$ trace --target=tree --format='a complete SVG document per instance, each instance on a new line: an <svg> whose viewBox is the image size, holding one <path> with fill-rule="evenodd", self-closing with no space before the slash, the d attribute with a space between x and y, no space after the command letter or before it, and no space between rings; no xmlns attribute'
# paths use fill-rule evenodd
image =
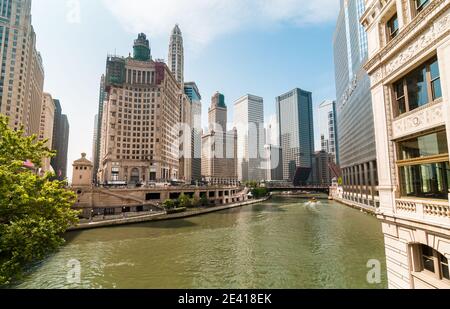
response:
<svg viewBox="0 0 450 309"><path fill-rule="evenodd" d="M202 206L201 203L200 199L197 197L195 197L190 200L191 204L192 209L193 208L197 208L201 206Z"/></svg>
<svg viewBox="0 0 450 309"><path fill-rule="evenodd" d="M190 208L192 206L191 201L191 200L188 195L187 197L184 193L180 195L178 199L179 205L179 207L184 208Z"/></svg>
<svg viewBox="0 0 450 309"><path fill-rule="evenodd" d="M260 188L255 188L251 191L252 195L255 199L258 199L267 196L269 192L268 189L263 187L258 187Z"/></svg>
<svg viewBox="0 0 450 309"><path fill-rule="evenodd" d="M174 201L170 199L168 199L163 202L163 207L166 209L172 209L176 207L176 206Z"/></svg>
<svg viewBox="0 0 450 309"><path fill-rule="evenodd" d="M43 158L56 155L45 146L46 141L37 141L36 136L24 137L23 127L17 131L11 130L8 126L8 119L0 114L0 285L10 284L14 280L22 276L24 268L31 263L41 260L65 242L62 236L69 226L78 223L78 212L71 209L76 197L72 191L66 189L67 183L59 181L51 181L52 174L48 173L44 176L38 176L35 171L24 167L24 162L29 161L33 163L36 168L40 168Z"/></svg>
<svg viewBox="0 0 450 309"><path fill-rule="evenodd" d="M209 205L209 201L207 197L205 196L207 195L205 195L201 197L200 201L200 205L204 207L208 206Z"/></svg>
<svg viewBox="0 0 450 309"><path fill-rule="evenodd" d="M258 187L259 186L258 182L254 181L247 181L245 184L246 187L251 188L253 189Z"/></svg>

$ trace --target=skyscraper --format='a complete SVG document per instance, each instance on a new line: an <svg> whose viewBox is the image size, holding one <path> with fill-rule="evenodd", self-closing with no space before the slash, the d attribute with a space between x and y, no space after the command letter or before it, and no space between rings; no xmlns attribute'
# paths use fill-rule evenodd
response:
<svg viewBox="0 0 450 309"><path fill-rule="evenodd" d="M0 0L0 41L1 63L0 90L0 112L9 117L11 127L17 129L23 124L26 135L39 134L44 78L44 72L41 55L36 49L36 35L31 24L31 0Z"/></svg>
<svg viewBox="0 0 450 309"><path fill-rule="evenodd" d="M151 181L177 179L179 175L179 132L177 126L180 120L180 96L182 90L167 66L164 62L152 60L149 42L145 34L139 34L134 43L133 57L108 56L107 61L105 79L105 88L106 96L104 102L101 124L99 176L101 183L120 182L126 182L131 184L144 183Z"/></svg>
<svg viewBox="0 0 450 309"><path fill-rule="evenodd" d="M266 124L265 135L266 133L266 139L265 143L268 145L280 146L279 135L279 129L278 120L276 115L272 115Z"/></svg>
<svg viewBox="0 0 450 309"><path fill-rule="evenodd" d="M94 126L93 137L92 154L92 162L96 156L97 150L97 134L99 123L99 118L97 113L94 117ZM97 175L96 174L93 169L93 176ZM94 181L94 176L93 179Z"/></svg>
<svg viewBox="0 0 450 309"><path fill-rule="evenodd" d="M265 167L263 161L265 156L264 147L265 141L264 118L264 105L263 98L248 94L238 99L234 104L234 126L237 130L238 139L237 150L237 172L239 181L261 181L265 179Z"/></svg>
<svg viewBox="0 0 450 309"><path fill-rule="evenodd" d="M376 207L378 200L376 188L378 184L377 177L377 172L375 138L371 96L370 91L370 80L362 65L367 61L367 36L359 21L365 9L365 0L356 0L352 1L342 1L333 41L336 80L337 108L338 157L343 176L344 200L356 206L363 206Z"/></svg>
<svg viewBox="0 0 450 309"><path fill-rule="evenodd" d="M183 39L181 31L178 25L175 25L172 31L170 38L168 58L168 65L171 71L174 75L177 81L182 84L184 83L184 56Z"/></svg>
<svg viewBox="0 0 450 309"><path fill-rule="evenodd" d="M320 104L318 113L319 117L318 121L320 133L321 151L324 151L332 156L333 161L338 164L339 160L338 155L338 137L336 117L336 102L331 100L326 100Z"/></svg>
<svg viewBox="0 0 450 309"><path fill-rule="evenodd" d="M51 159L51 164L55 172L57 179L61 180L65 180L67 176L67 157L68 151L69 129L69 124L68 119L66 115L62 114L62 108L59 100L54 99L55 107L55 120L54 120L52 149L56 151L56 156Z"/></svg>
<svg viewBox="0 0 450 309"><path fill-rule="evenodd" d="M201 95L195 82L189 82L184 84L184 89L185 93L189 99L191 106L190 110L191 112L191 165L191 180L201 181L201 143L202 135L201 116L202 110Z"/></svg>
<svg viewBox="0 0 450 309"><path fill-rule="evenodd" d="M55 117L55 104L51 95L47 93L43 93L43 100L41 110L41 117L39 135L39 141L47 140L46 145L50 150L52 148L53 140L53 132ZM42 169L46 172L51 171L50 158L44 158L42 163Z"/></svg>
<svg viewBox="0 0 450 309"><path fill-rule="evenodd" d="M237 183L236 156L237 158L237 133L235 129L231 130L227 132L227 109L224 95L217 92L212 98L208 116L209 122L209 128L207 133L202 136L202 177L211 184L228 184L233 185Z"/></svg>
<svg viewBox="0 0 450 309"><path fill-rule="evenodd" d="M282 150L283 180L292 181L297 185L312 182L313 179L312 174L314 149L313 113L312 102L312 93L297 88L276 98L277 116L280 129L280 141Z"/></svg>
<svg viewBox="0 0 450 309"><path fill-rule="evenodd" d="M103 112L104 102L106 98L105 85L105 75L102 75L100 80L99 95L98 103L97 126L94 130L95 130L94 135L95 144L93 148L93 179L96 184L98 181L98 174L100 158L101 142L102 130L102 126Z"/></svg>

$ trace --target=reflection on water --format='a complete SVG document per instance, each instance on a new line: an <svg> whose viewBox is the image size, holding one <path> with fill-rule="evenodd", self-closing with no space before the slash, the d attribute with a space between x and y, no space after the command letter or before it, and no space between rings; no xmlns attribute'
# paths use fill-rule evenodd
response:
<svg viewBox="0 0 450 309"><path fill-rule="evenodd" d="M317 203L310 203L304 200L278 198L261 204L191 218L77 232L67 234L67 244L60 251L32 269L24 281L18 284L18 288L386 288L383 239L379 222L373 217L330 201L323 200ZM369 269L365 266L370 259L378 259L383 263L382 283L373 285L367 283L366 276ZM69 283L66 276L70 270L69 261L75 259L81 263L80 283Z"/></svg>

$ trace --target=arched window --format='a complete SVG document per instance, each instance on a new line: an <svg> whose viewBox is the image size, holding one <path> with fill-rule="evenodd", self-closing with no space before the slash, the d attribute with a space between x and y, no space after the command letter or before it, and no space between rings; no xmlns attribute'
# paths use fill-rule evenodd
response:
<svg viewBox="0 0 450 309"><path fill-rule="evenodd" d="M450 281L449 268L448 258L447 258L436 250L428 246L420 244L416 247L419 259L416 269L417 272L423 272L430 275L434 276L436 279L441 280Z"/></svg>

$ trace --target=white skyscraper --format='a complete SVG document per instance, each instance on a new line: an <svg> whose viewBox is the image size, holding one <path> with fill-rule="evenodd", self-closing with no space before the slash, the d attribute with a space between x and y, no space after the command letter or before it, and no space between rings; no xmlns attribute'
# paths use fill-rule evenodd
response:
<svg viewBox="0 0 450 309"><path fill-rule="evenodd" d="M337 135L336 112L336 102L332 100L325 100L320 104L319 109L319 127L320 135L321 151L324 151L332 155L334 161L338 164L338 150Z"/></svg>
<svg viewBox="0 0 450 309"><path fill-rule="evenodd" d="M181 31L178 25L175 25L170 38L168 60L168 65L170 69L174 75L177 81L182 84L184 83L184 55L183 40Z"/></svg>
<svg viewBox="0 0 450 309"><path fill-rule="evenodd" d="M234 105L235 109L235 126L238 136L237 149L238 169L238 180L245 181L249 180L260 181L265 179L265 168L263 165L265 137L264 122L264 107L263 98L251 95L246 95L236 101Z"/></svg>
<svg viewBox="0 0 450 309"><path fill-rule="evenodd" d="M266 125L266 144L269 145L280 146L279 137L280 132L279 131L279 127L277 117L278 116L274 115L269 118L269 119Z"/></svg>

